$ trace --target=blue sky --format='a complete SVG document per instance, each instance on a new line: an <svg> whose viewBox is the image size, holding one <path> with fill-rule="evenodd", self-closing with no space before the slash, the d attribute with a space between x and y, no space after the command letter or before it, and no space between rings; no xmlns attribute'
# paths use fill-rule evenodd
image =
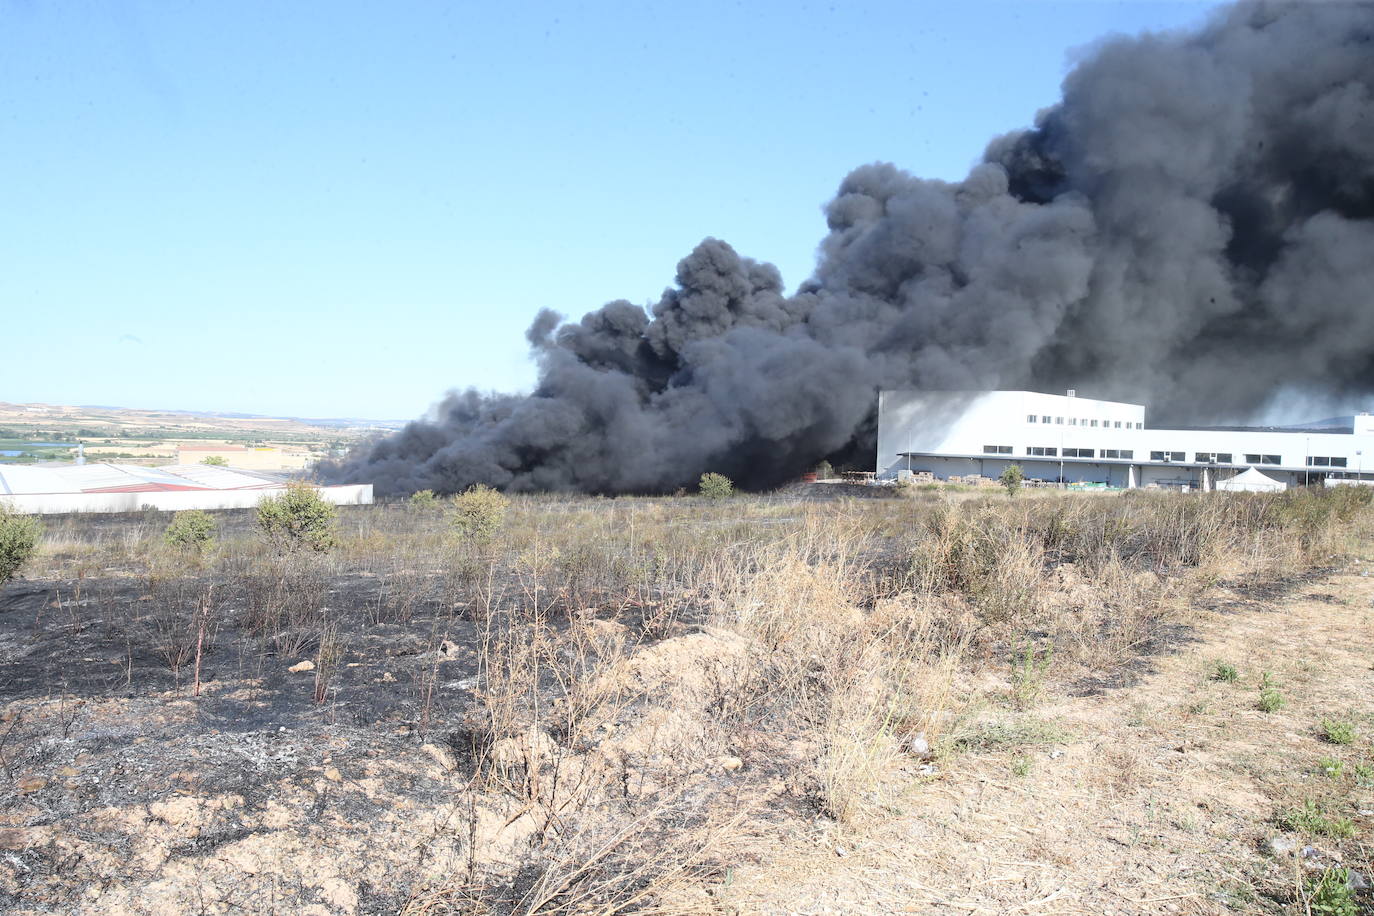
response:
<svg viewBox="0 0 1374 916"><path fill-rule="evenodd" d="M778 264L790 290L809 274L825 227L821 209L849 168L880 159L927 177L960 179L993 135L1030 124L1038 108L1051 104L1074 57L1107 34L1195 26L1214 3L1017 2L521 4L306 2L0 1L0 400L386 418L416 417L452 387L524 391L534 380L522 333L541 306L575 317L612 299L651 303L672 280L676 262L706 235L726 239L743 254Z"/></svg>

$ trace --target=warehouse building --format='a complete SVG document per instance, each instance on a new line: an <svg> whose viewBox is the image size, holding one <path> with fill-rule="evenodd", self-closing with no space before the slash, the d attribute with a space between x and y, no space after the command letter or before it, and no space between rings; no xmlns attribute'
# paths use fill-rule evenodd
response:
<svg viewBox="0 0 1374 916"><path fill-rule="evenodd" d="M286 477L258 471L206 465L177 465L154 467L120 464L81 464L38 466L0 465L0 504L23 514L136 511L149 507L165 510L245 508L256 506L263 497L283 492L288 482ZM316 487L322 498L336 505L370 504L373 500L372 484Z"/></svg>
<svg viewBox="0 0 1374 916"><path fill-rule="evenodd" d="M1374 460L1366 470L1364 455L1374 456L1374 418L1366 413L1283 427L1230 426L1153 428L1146 425L1144 405L1028 391L885 391L880 393L877 474L882 479L996 479L1008 465L1020 465L1027 479L1038 482L1119 488L1228 489L1264 489L1315 484L1374 482Z"/></svg>

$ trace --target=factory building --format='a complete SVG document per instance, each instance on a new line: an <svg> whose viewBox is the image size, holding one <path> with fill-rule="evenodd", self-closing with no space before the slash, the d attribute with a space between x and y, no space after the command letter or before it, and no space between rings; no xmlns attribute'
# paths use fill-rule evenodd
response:
<svg viewBox="0 0 1374 916"><path fill-rule="evenodd" d="M26 514L46 514L80 512L128 512L151 507L161 510L249 508L256 506L263 497L283 493L288 482L285 477L258 471L203 465L174 465L157 468L122 464L84 464L37 466L0 465L0 503L13 511ZM316 487L322 498L336 505L372 504L372 484Z"/></svg>
<svg viewBox="0 0 1374 916"><path fill-rule="evenodd" d="M1284 428L1227 426L1155 428L1146 425L1144 405L1027 391L885 391L880 393L877 474L880 479L996 479L1008 465L1017 464L1029 481L1118 488L1227 489L1261 489L1318 484L1374 482L1374 418L1367 414L1332 418Z"/></svg>

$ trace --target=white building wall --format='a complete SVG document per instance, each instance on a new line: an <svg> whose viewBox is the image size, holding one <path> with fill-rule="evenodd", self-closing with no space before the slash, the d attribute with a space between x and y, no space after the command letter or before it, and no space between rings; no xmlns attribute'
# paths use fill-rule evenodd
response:
<svg viewBox="0 0 1374 916"><path fill-rule="evenodd" d="M1130 466L1136 465L1136 485L1203 486L1198 454L1230 454L1230 462L1219 462L1208 475L1211 483L1251 466L1289 484L1301 484L1321 474L1349 475L1374 474L1374 416L1360 415L1350 419L1354 432L1320 432L1241 429L1148 429L1144 423L1145 406L1032 392L974 392L890 391L880 393L877 472L880 477L894 477L899 470L930 471L939 477L977 473L993 477L1013 459L1031 478L1059 479L1062 470L1064 480L1100 482L1123 487L1129 485ZM1108 461L1070 460L1080 449L1092 449L1092 458L1104 460L1103 450L1129 454ZM1054 449L1054 457L1033 455L1031 448ZM1311 458L1338 459L1330 464L1308 463ZM1154 452L1164 453L1168 461L1157 461ZM988 447L1010 450L989 454ZM937 465L934 455L945 456Z"/></svg>
<svg viewBox="0 0 1374 916"><path fill-rule="evenodd" d="M68 493L0 495L0 501L20 514L48 514L102 512L137 512L149 506L165 511L253 508L266 496L277 495L285 490L281 487L263 489L214 491L210 490L107 493ZM364 505L373 503L373 486L369 484L316 487L323 500L336 505Z"/></svg>
<svg viewBox="0 0 1374 916"><path fill-rule="evenodd" d="M908 462L899 453L912 452L982 455L986 446L1011 446L1011 455L1025 457L1029 446L1085 448L1113 433L1113 443L1137 441L1128 435L1144 422L1144 406L1124 403L1023 391L971 392L915 391L886 391L879 394L878 476L891 476ZM1107 444L1101 448L1131 448L1131 445Z"/></svg>

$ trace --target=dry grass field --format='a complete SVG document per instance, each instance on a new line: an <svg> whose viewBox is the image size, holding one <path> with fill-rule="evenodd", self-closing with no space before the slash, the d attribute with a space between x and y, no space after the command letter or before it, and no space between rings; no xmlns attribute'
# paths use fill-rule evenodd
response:
<svg viewBox="0 0 1374 916"><path fill-rule="evenodd" d="M816 487L811 496L631 499L520 497L508 504L403 503L344 509L332 548L316 551L262 538L250 512L216 515L216 541L200 553L165 544L166 515L48 519L40 553L0 593L0 910L11 913L208 914L936 913L943 914L1349 913L1369 912L1370 896L1344 888L1374 874L1374 558L1368 490L1230 496L1133 492L1099 497L912 492L892 498L850 499Z"/></svg>

